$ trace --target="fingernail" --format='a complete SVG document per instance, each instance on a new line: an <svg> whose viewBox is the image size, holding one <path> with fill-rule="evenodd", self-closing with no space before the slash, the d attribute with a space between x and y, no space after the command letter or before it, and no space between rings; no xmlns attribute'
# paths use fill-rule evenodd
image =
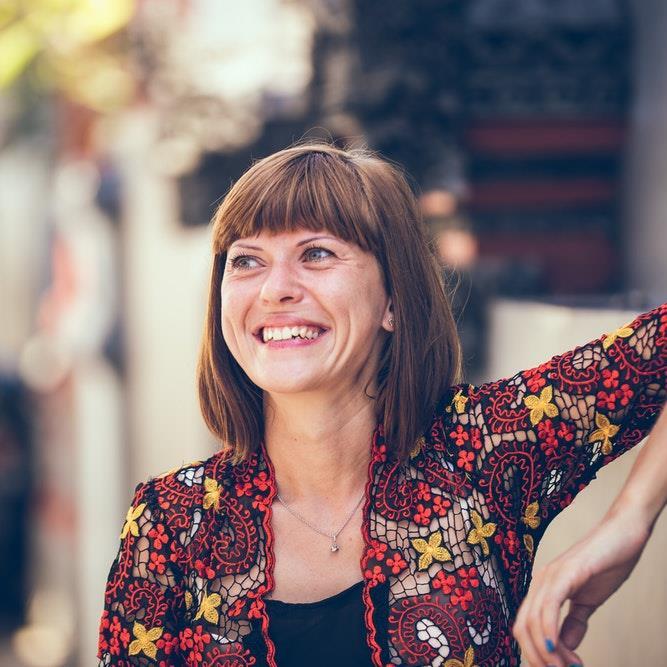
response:
<svg viewBox="0 0 667 667"><path fill-rule="evenodd" d="M550 651L550 653L555 651L555 646L552 640L548 638L545 641L546 648L549 653Z"/></svg>
<svg viewBox="0 0 667 667"><path fill-rule="evenodd" d="M572 664L568 666L571 667L584 667L580 664L578 663L572 663Z"/></svg>

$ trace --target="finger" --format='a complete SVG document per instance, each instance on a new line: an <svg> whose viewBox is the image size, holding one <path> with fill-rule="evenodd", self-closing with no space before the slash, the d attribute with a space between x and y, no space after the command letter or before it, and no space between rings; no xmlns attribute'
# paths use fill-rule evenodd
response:
<svg viewBox="0 0 667 667"><path fill-rule="evenodd" d="M541 667L543 665L526 624L526 613L528 597L526 597L521 606L515 622L512 631L520 646L523 659L532 667Z"/></svg>
<svg viewBox="0 0 667 667"><path fill-rule="evenodd" d="M583 662L576 652L570 650L561 643L558 650L561 657L564 662L563 664L569 667L583 667Z"/></svg>
<svg viewBox="0 0 667 667"><path fill-rule="evenodd" d="M544 589L537 604L536 617L534 622L535 632L541 640L542 655L547 664L562 667L567 667L567 658L563 656L560 650L559 641L558 623L560 615L560 611L563 601L555 591L553 586Z"/></svg>
<svg viewBox="0 0 667 667"><path fill-rule="evenodd" d="M551 667L565 667L563 661L557 652L557 633L553 631L545 631L543 620L543 609L554 599L553 586L549 582L549 575L546 571L541 578L542 582L534 591L532 600L528 611L528 626L533 642L539 653L542 665L547 665Z"/></svg>
<svg viewBox="0 0 667 667"><path fill-rule="evenodd" d="M560 662L554 654L554 650L549 651L546 642L540 626L539 617L539 603L540 589L538 588L534 593L533 597L526 609L526 617L525 626L530 639L530 643L536 655L536 659L533 663L538 667L562 667ZM548 646L552 647L555 642L553 642Z"/></svg>
<svg viewBox="0 0 667 667"><path fill-rule="evenodd" d="M565 667L582 667L582 662L578 655L573 651L569 649L560 641L557 645L553 655L557 657L561 664ZM554 658L551 659L551 664L557 664Z"/></svg>
<svg viewBox="0 0 667 667"><path fill-rule="evenodd" d="M560 636L561 641L568 649L573 650L578 647L586 633L588 626L588 619L595 609L590 606L577 604L572 602L569 608L568 613L563 622L561 627Z"/></svg>

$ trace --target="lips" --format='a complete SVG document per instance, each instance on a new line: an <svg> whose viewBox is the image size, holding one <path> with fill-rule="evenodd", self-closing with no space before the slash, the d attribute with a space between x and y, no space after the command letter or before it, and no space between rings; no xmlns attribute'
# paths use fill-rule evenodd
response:
<svg viewBox="0 0 667 667"><path fill-rule="evenodd" d="M328 330L324 325L316 322L302 319L289 319L277 318L263 323L253 330L252 334L261 339L263 330L265 328L300 327L304 326L316 329L318 329L321 333Z"/></svg>

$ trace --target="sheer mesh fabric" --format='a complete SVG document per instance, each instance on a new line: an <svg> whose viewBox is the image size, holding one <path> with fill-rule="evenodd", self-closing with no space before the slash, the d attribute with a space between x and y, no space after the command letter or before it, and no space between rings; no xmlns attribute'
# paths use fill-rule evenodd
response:
<svg viewBox="0 0 667 667"><path fill-rule="evenodd" d="M548 524L595 476L600 468L646 437L665 400L667 309L666 304L591 342L508 378L476 387L465 384L450 388L436 409L431 426L416 443L408 462L397 463L389 457L380 425L373 435L363 526L366 545L362 560L365 638L374 665L426 665L450 667L519 666L519 649L509 630L529 584L535 551ZM273 470L263 448L247 462L233 467L222 452L139 485L123 526L120 547L107 583L98 654L100 665L276 665L275 649L263 596L273 585L271 506L276 493Z"/></svg>

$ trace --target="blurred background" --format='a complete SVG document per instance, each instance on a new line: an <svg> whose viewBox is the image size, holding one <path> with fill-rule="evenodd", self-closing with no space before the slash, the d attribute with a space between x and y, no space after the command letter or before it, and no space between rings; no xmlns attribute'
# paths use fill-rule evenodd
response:
<svg viewBox="0 0 667 667"><path fill-rule="evenodd" d="M454 302L464 349L467 380L477 382L513 373L617 327L636 314L665 301L667 289L667 5L662 0L182 0L0 0L0 666L5 667L62 667L94 664L104 584L135 483L216 450L198 411L194 374L205 305L209 265L208 222L217 203L250 162L306 137L327 139L343 146L367 145L404 166L418 195ZM667 583L663 570L667 528L661 521L632 581L595 617L581 652L587 667L666 664ZM636 450L613 463L553 525L538 552L538 561L552 558L579 537L604 513L636 455Z"/></svg>

